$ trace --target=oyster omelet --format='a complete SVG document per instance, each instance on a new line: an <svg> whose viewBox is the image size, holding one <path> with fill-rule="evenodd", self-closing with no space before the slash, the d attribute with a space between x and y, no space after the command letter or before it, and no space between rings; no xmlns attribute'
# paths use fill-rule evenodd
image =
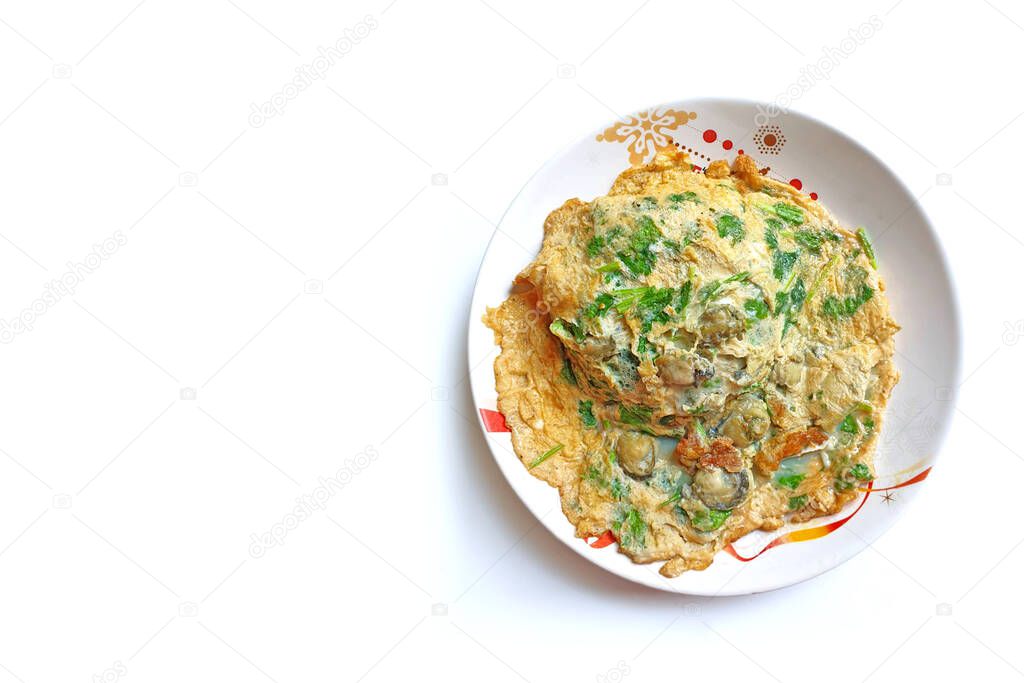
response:
<svg viewBox="0 0 1024 683"><path fill-rule="evenodd" d="M499 408L506 419L516 453L531 473L559 489L563 511L583 539L612 532L621 552L640 563L663 562L660 572L667 577L708 566L721 547L755 529L771 530L839 511L873 476L872 456L885 404L899 376L892 362L896 324L890 317L872 246L863 230L847 231L820 205L785 184L763 177L748 156L711 163L704 173L693 172L684 155L672 151L620 174L607 195L588 203L573 198L547 216L542 250L518 277L510 297L484 316L502 350L494 364Z"/></svg>

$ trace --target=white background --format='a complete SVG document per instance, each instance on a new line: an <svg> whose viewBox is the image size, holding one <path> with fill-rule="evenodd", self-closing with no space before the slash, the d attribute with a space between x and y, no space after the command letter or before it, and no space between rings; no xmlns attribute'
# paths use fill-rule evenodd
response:
<svg viewBox="0 0 1024 683"><path fill-rule="evenodd" d="M792 4L640 2L313 2L129 0L121 3L0 3L0 318L11 322L104 240L120 233L127 242L75 281L74 293L38 305L29 330L5 334L0 351L0 681L387 681L410 677L501 680L904 680L928 677L1011 680L1024 675L1019 636L1022 572L1020 394L1024 314L1019 285L1024 233L1019 211L1024 91L1014 84L1024 53L1024 11L1008 2ZM585 562L540 528L502 479L480 433L468 394L464 328L476 270L497 219L527 178L564 144L623 113L658 102L712 94L772 100L872 14L883 28L792 104L861 140L904 178L936 225L954 265L965 325L964 385L950 439L919 499L884 538L837 570L792 588L744 598L689 599L634 586ZM361 21L375 28L278 114L252 127L250 112ZM296 502L341 469L345 485L273 545L252 551L252 538L282 527Z"/></svg>

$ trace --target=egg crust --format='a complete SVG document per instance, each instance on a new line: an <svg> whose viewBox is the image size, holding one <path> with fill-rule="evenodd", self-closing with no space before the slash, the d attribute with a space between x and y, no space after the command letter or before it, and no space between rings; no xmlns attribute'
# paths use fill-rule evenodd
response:
<svg viewBox="0 0 1024 683"><path fill-rule="evenodd" d="M639 563L663 562L660 571L666 578L707 567L724 545L756 529L769 531L840 511L874 477L873 454L887 400L899 376L893 363L895 324L891 316L872 247L865 232L844 229L823 206L787 185L762 176L749 156L711 163L704 172L694 172L684 154L664 151L648 164L621 172L607 195L588 202L573 198L547 216L540 254L517 276L508 299L483 316L501 350L494 364L498 406L510 430L515 453L532 474L558 489L563 511L582 539L612 531L620 551Z"/></svg>

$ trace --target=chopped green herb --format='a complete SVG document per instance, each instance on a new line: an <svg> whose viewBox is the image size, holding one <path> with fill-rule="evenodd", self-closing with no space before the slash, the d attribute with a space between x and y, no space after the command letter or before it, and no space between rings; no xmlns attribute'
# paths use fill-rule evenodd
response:
<svg viewBox="0 0 1024 683"><path fill-rule="evenodd" d="M744 309L748 319L752 321L765 319L769 312L769 308L766 302L761 299L747 299L744 303Z"/></svg>
<svg viewBox="0 0 1024 683"><path fill-rule="evenodd" d="M648 424L652 417L653 409L645 406L627 406L621 403L619 406L619 420L624 423L636 426L643 426Z"/></svg>
<svg viewBox="0 0 1024 683"><path fill-rule="evenodd" d="M873 477L868 466L863 463L856 463L851 467L850 472L851 475L858 480L863 481L867 481L873 479Z"/></svg>
<svg viewBox="0 0 1024 683"><path fill-rule="evenodd" d="M550 331L561 339L565 340L570 338L579 343L585 339L586 335L585 331L581 327L570 321L559 318L552 322L549 326Z"/></svg>
<svg viewBox="0 0 1024 683"><path fill-rule="evenodd" d="M849 413L838 426L839 431L849 434L857 434L859 430L857 422L853 415Z"/></svg>
<svg viewBox="0 0 1024 683"><path fill-rule="evenodd" d="M800 245L815 253L819 252L823 239L821 235L806 229L796 231L794 235L794 240Z"/></svg>
<svg viewBox="0 0 1024 683"><path fill-rule="evenodd" d="M669 321L670 315L663 310L670 305L675 294L675 290L670 288L650 288L648 292L641 296L636 304L635 311L641 322L641 330L645 333L650 331L654 322L665 323Z"/></svg>
<svg viewBox="0 0 1024 683"><path fill-rule="evenodd" d="M564 448L564 444L558 444L553 447L540 456L529 465L529 469L532 469L539 465L552 456Z"/></svg>
<svg viewBox="0 0 1024 683"><path fill-rule="evenodd" d="M690 302L692 289L692 281L688 280L680 289L679 303L677 309L679 313L683 313Z"/></svg>
<svg viewBox="0 0 1024 683"><path fill-rule="evenodd" d="M822 314L833 319L838 319L841 317L852 317L859 309L864 304L872 298L874 293L872 289L866 284L862 284L856 295L846 297L842 299L832 295L825 298L822 307Z"/></svg>
<svg viewBox="0 0 1024 683"><path fill-rule="evenodd" d="M650 246L662 236L653 219L648 215L641 215L636 220L637 231L630 238L631 246L637 249L643 249Z"/></svg>
<svg viewBox="0 0 1024 683"><path fill-rule="evenodd" d="M716 295L723 285L734 282L739 282L746 281L750 274L747 270L734 274L722 280L715 280L704 286L699 291L699 299L701 303L706 303Z"/></svg>
<svg viewBox="0 0 1024 683"><path fill-rule="evenodd" d="M563 366L560 374L566 382L572 385L577 385L578 381L571 364L568 358L563 358Z"/></svg>
<svg viewBox="0 0 1024 683"><path fill-rule="evenodd" d="M633 277L637 277L641 275L648 275L652 272L655 259L654 254L646 251L641 253L637 253L632 251L620 251L615 254Z"/></svg>
<svg viewBox="0 0 1024 683"><path fill-rule="evenodd" d="M877 270L878 265L873 247L863 227L859 227L856 232L856 235L861 247L873 268Z"/></svg>
<svg viewBox="0 0 1024 683"><path fill-rule="evenodd" d="M634 277L641 275L649 275L652 271L656 258L649 248L663 236L651 217L646 215L641 215L636 221L637 229L630 237L628 249L617 251L616 255Z"/></svg>
<svg viewBox="0 0 1024 683"><path fill-rule="evenodd" d="M852 482L837 478L833 483L833 487L836 492L844 492L848 491L852 489L854 485Z"/></svg>
<svg viewBox="0 0 1024 683"><path fill-rule="evenodd" d="M833 319L837 319L843 315L843 306L841 301L837 297L830 295L823 300L822 310L822 314Z"/></svg>
<svg viewBox="0 0 1024 683"><path fill-rule="evenodd" d="M790 204L779 202L774 205L774 211L778 217L792 225L800 225L804 223L804 216L803 212L800 208Z"/></svg>
<svg viewBox="0 0 1024 683"><path fill-rule="evenodd" d="M603 474L600 468L595 465L591 465L584 476L585 479L602 488L608 485L608 483Z"/></svg>
<svg viewBox="0 0 1024 683"><path fill-rule="evenodd" d="M734 245L745 237L746 233L743 223L739 218L729 213L725 213L718 217L716 221L716 227L719 236L723 238L729 238Z"/></svg>
<svg viewBox="0 0 1024 683"><path fill-rule="evenodd" d="M611 493L616 500L623 500L629 497L629 485L621 479L616 478L611 481Z"/></svg>
<svg viewBox="0 0 1024 683"><path fill-rule="evenodd" d="M681 490L678 490L669 498L661 502L658 506L660 508L665 506L676 502L680 500L682 496Z"/></svg>
<svg viewBox="0 0 1024 683"><path fill-rule="evenodd" d="M726 278L722 281L724 283L739 282L748 280L750 274L749 271L741 271L730 276Z"/></svg>
<svg viewBox="0 0 1024 683"><path fill-rule="evenodd" d="M833 255L823 268L821 269L816 277L808 294L808 299L812 298L828 273L837 261L839 257L839 252Z"/></svg>
<svg viewBox="0 0 1024 683"><path fill-rule="evenodd" d="M578 412L585 428L595 428L597 425L597 420L593 412L593 402L589 400L578 402Z"/></svg>
<svg viewBox="0 0 1024 683"><path fill-rule="evenodd" d="M594 301L583 309L583 316L589 318L600 317L613 307L614 299L609 293L602 293L597 296Z"/></svg>
<svg viewBox="0 0 1024 683"><path fill-rule="evenodd" d="M709 509L689 514L690 524L699 531L708 532L716 530L722 526L722 525L731 514L733 510L724 510L722 511Z"/></svg>
<svg viewBox="0 0 1024 683"><path fill-rule="evenodd" d="M616 290L598 295L593 302L584 308L583 315L592 318L602 316L613 308L623 314L632 311L641 324L641 330L645 333L649 332L655 322L664 323L670 321L670 314L664 310L671 305L676 293L672 288L638 287L634 288Z"/></svg>
<svg viewBox="0 0 1024 683"><path fill-rule="evenodd" d="M605 246L605 239L601 236L594 236L587 244L587 252L590 257L596 257Z"/></svg>
<svg viewBox="0 0 1024 683"><path fill-rule="evenodd" d="M716 388L721 386L723 382L721 377L716 377L704 381L701 386L704 388Z"/></svg>
<svg viewBox="0 0 1024 683"><path fill-rule="evenodd" d="M765 241L772 250L778 249L778 232L782 229L783 225L777 218L768 217L765 221L767 226L765 232Z"/></svg>
<svg viewBox="0 0 1024 683"><path fill-rule="evenodd" d="M613 530L618 532L619 543L625 547L644 548L646 538L646 525L639 511L631 506L627 506L623 509L618 510L612 524Z"/></svg>
<svg viewBox="0 0 1024 683"><path fill-rule="evenodd" d="M680 194L672 194L667 197L670 202L675 203L682 203L688 201L693 201L699 203L699 199L697 194L691 191L687 191Z"/></svg>
<svg viewBox="0 0 1024 683"><path fill-rule="evenodd" d="M782 487L791 490L796 490L806 477L806 474L794 474L783 474L775 477L775 482Z"/></svg>
<svg viewBox="0 0 1024 683"><path fill-rule="evenodd" d="M799 255L799 251L788 252L780 250L775 250L773 254L773 275L780 282L786 279L786 278L793 269Z"/></svg>
<svg viewBox="0 0 1024 683"><path fill-rule="evenodd" d="M799 509L803 507L808 503L808 497L807 493L802 495L789 498L788 504L789 510L795 510Z"/></svg>
<svg viewBox="0 0 1024 683"><path fill-rule="evenodd" d="M792 327L796 322L797 317L806 299L807 295L803 280L802 278L797 278L791 289L778 292L776 296L776 316L781 314L785 316L782 332L783 338L790 327Z"/></svg>

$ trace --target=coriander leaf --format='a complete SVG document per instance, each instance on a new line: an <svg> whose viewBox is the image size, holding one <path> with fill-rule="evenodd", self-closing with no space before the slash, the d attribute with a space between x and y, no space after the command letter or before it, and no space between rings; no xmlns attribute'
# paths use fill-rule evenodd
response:
<svg viewBox="0 0 1024 683"><path fill-rule="evenodd" d="M643 548L645 544L646 530L646 525L639 511L632 507L627 514L624 526L626 530L622 535L622 543L628 547L631 546Z"/></svg>
<svg viewBox="0 0 1024 683"><path fill-rule="evenodd" d="M769 218L765 221L767 226L765 230L764 237L766 243L772 251L778 249L778 232L782 225L777 219Z"/></svg>
<svg viewBox="0 0 1024 683"><path fill-rule="evenodd" d="M607 311L611 309L614 303L614 299L612 295L608 293L602 293L597 296L593 302L584 308L583 313L584 317L594 318L603 316Z"/></svg>
<svg viewBox="0 0 1024 683"><path fill-rule="evenodd" d="M842 479L836 478L833 483L833 487L836 492L843 492L848 491L853 488L853 483Z"/></svg>
<svg viewBox="0 0 1024 683"><path fill-rule="evenodd" d="M833 295L829 295L824 299L822 307L822 314L833 319L838 319L843 313L843 307L839 299Z"/></svg>
<svg viewBox="0 0 1024 683"><path fill-rule="evenodd" d="M680 289L680 295L677 309L679 313L683 313L691 300L692 281L688 280Z"/></svg>
<svg viewBox="0 0 1024 683"><path fill-rule="evenodd" d="M652 271L656 258L649 248L663 236L649 215L640 215L636 221L636 229L630 237L628 249L617 251L616 255L634 277L642 275L649 275Z"/></svg>
<svg viewBox="0 0 1024 683"><path fill-rule="evenodd" d="M748 319L753 320L761 320L767 317L769 310L767 303L760 299L747 299L744 303L744 309Z"/></svg>
<svg viewBox="0 0 1024 683"><path fill-rule="evenodd" d="M798 312L806 299L806 291L803 279L798 277L790 292L790 310L794 313Z"/></svg>
<svg viewBox="0 0 1024 683"><path fill-rule="evenodd" d="M807 493L802 495L789 498L788 505L789 510L795 510L799 509L803 507L808 503L808 497Z"/></svg>
<svg viewBox="0 0 1024 683"><path fill-rule="evenodd" d="M779 282L784 281L793 268L799 256L799 251L786 252L779 250L775 250L773 254L773 275Z"/></svg>
<svg viewBox="0 0 1024 683"><path fill-rule="evenodd" d="M714 296L715 293L723 286L721 281L716 280L702 287L699 291L699 299L701 303L705 303Z"/></svg>
<svg viewBox="0 0 1024 683"><path fill-rule="evenodd" d="M868 466L863 463L856 463L851 467L850 472L857 480L866 481L873 479L873 477Z"/></svg>
<svg viewBox="0 0 1024 683"><path fill-rule="evenodd" d="M589 240L586 247L589 257L595 257L598 255L605 245L605 239L601 236L595 236Z"/></svg>
<svg viewBox="0 0 1024 683"><path fill-rule="evenodd" d="M689 514L690 523L697 531L708 532L716 530L722 526L722 525L731 514L733 510L725 510L721 511L710 509Z"/></svg>
<svg viewBox="0 0 1024 683"><path fill-rule="evenodd" d="M572 385L577 385L578 381L571 364L568 358L563 358L563 366L560 374L566 382Z"/></svg>
<svg viewBox="0 0 1024 683"><path fill-rule="evenodd" d="M624 423L636 426L646 426L650 421L653 413L653 409L645 406L627 406L621 403L619 406L619 420Z"/></svg>
<svg viewBox="0 0 1024 683"><path fill-rule="evenodd" d="M813 252L817 253L820 249L822 242L822 236L809 230L797 230L794 235L794 239L797 243Z"/></svg>
<svg viewBox="0 0 1024 683"><path fill-rule="evenodd" d="M647 215L641 215L636 219L637 231L631 236L630 243L631 247L638 250L645 249L659 239L662 235L651 217Z"/></svg>
<svg viewBox="0 0 1024 683"><path fill-rule="evenodd" d="M787 474L776 476L775 481L781 487L791 490L796 490L805 478L806 474Z"/></svg>
<svg viewBox="0 0 1024 683"><path fill-rule="evenodd" d="M723 238L729 238L733 245L744 238L746 234L745 229L741 220L732 214L726 213L718 217L716 221L716 227L719 236Z"/></svg>
<svg viewBox="0 0 1024 683"><path fill-rule="evenodd" d="M857 422L853 415L849 413L838 426L839 431L849 434L857 434L859 430Z"/></svg>
<svg viewBox="0 0 1024 683"><path fill-rule="evenodd" d="M716 295L723 285L730 283L747 281L750 274L747 270L734 274L722 280L715 280L702 287L699 291L699 299L701 303L706 303Z"/></svg>
<svg viewBox="0 0 1024 683"><path fill-rule="evenodd" d="M581 327L570 321L559 318L552 322L549 326L550 331L561 339L566 340L571 339L578 343L582 342L586 338L586 333Z"/></svg>
<svg viewBox="0 0 1024 683"><path fill-rule="evenodd" d="M640 253L633 251L620 251L615 254L633 277L637 277L641 275L649 275L652 271L655 260L655 256L651 253L646 251Z"/></svg>
<svg viewBox="0 0 1024 683"><path fill-rule="evenodd" d="M682 203L688 201L693 201L699 203L700 201L697 194L691 191L687 191L680 194L672 194L667 197L670 202L675 203Z"/></svg>
<svg viewBox="0 0 1024 683"><path fill-rule="evenodd" d="M804 223L804 216L803 212L800 208L790 204L779 202L774 205L774 211L778 217L792 225L800 225Z"/></svg>
<svg viewBox="0 0 1024 683"><path fill-rule="evenodd" d="M823 301L822 310L822 314L830 318L838 320L841 317L851 317L856 314L860 307L872 298L874 294L873 290L866 284L861 286L855 295L850 296L840 299L832 295L826 297Z"/></svg>
<svg viewBox="0 0 1024 683"><path fill-rule="evenodd" d="M595 428L597 425L597 420L593 412L593 402L589 400L578 402L578 413L585 428Z"/></svg>
<svg viewBox="0 0 1024 683"><path fill-rule="evenodd" d="M648 288L648 291L643 294L636 303L636 313L641 322L641 330L646 333L650 331L654 322L666 323L669 319L668 314L663 310L671 304L675 290L670 288Z"/></svg>

